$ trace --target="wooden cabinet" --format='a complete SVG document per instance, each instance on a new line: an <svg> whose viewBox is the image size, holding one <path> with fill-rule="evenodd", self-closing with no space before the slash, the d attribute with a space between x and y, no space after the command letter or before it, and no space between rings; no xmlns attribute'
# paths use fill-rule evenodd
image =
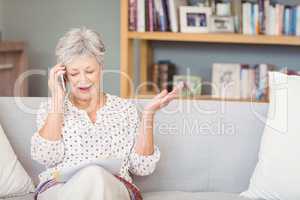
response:
<svg viewBox="0 0 300 200"><path fill-rule="evenodd" d="M26 72L28 68L28 61L25 49L25 44L22 42L0 42L0 96L28 96L28 78L26 78L24 72Z"/></svg>

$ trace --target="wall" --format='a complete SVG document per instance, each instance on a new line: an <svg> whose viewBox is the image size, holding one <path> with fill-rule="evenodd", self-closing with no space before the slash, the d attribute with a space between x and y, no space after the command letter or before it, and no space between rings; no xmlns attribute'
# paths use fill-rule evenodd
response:
<svg viewBox="0 0 300 200"><path fill-rule="evenodd" d="M119 56L120 52L119 41L119 0L65 0L5 0L2 2L3 12L3 25L5 29L5 40L24 40L28 45L29 64L31 69L41 69L46 71L55 64L54 50L59 37L63 35L69 28L84 26L94 29L100 32L106 45L107 53L105 57L106 70L119 69ZM35 75L30 77L29 81L30 87L30 96L44 96L48 95L47 76ZM104 88L114 94L119 94L119 75L106 75Z"/></svg>

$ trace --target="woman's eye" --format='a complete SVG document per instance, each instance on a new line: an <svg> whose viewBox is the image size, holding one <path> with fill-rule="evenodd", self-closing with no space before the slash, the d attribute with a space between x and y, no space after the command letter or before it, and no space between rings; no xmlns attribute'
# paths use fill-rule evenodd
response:
<svg viewBox="0 0 300 200"><path fill-rule="evenodd" d="M93 73L95 71L87 71L87 73Z"/></svg>
<svg viewBox="0 0 300 200"><path fill-rule="evenodd" d="M70 74L71 76L75 76L79 73L74 73L76 74Z"/></svg>

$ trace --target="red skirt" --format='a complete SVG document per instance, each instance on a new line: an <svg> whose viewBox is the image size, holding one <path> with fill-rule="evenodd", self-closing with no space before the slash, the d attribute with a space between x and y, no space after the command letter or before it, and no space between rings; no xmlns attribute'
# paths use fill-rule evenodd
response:
<svg viewBox="0 0 300 200"><path fill-rule="evenodd" d="M127 181L123 178L119 176L115 175L114 176L118 179L124 184L127 189L129 193L130 197L131 200L141 200L143 199L140 191L135 185ZM38 195L53 186L60 183L61 182L58 182L53 179L47 181L37 188L34 195L34 199L37 200Z"/></svg>
<svg viewBox="0 0 300 200"><path fill-rule="evenodd" d="M141 200L143 199L140 191L135 185L127 181L123 178L119 176L115 175L115 177L119 179L120 181L124 183L124 184L128 190L130 194L130 199L133 200Z"/></svg>

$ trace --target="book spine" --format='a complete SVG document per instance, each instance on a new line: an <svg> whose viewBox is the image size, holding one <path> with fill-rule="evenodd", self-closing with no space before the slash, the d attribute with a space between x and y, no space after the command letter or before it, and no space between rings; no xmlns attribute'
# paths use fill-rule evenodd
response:
<svg viewBox="0 0 300 200"><path fill-rule="evenodd" d="M277 4L276 4L275 8L276 16L275 20L276 26L275 35L282 35L283 29L283 5Z"/></svg>
<svg viewBox="0 0 300 200"><path fill-rule="evenodd" d="M163 9L165 18L166 27L166 31L170 31L171 30L170 27L169 7L169 1L165 0L162 0L163 5Z"/></svg>
<svg viewBox="0 0 300 200"><path fill-rule="evenodd" d="M259 1L258 5L259 9L259 14L258 33L260 34L264 34L265 32L265 4L264 0L259 0L258 3Z"/></svg>
<svg viewBox="0 0 300 200"><path fill-rule="evenodd" d="M272 5L271 10L271 25L270 23L271 31L271 35L276 35L276 31L277 27L276 22L278 18L276 13L276 9L274 5L274 8Z"/></svg>
<svg viewBox="0 0 300 200"><path fill-rule="evenodd" d="M266 97L266 93L268 85L268 65L266 64L261 64L260 67L260 83L259 87L260 95L260 99L262 99Z"/></svg>
<svg viewBox="0 0 300 200"><path fill-rule="evenodd" d="M156 62L153 66L152 77L152 83L153 81L152 87L153 85L152 90L156 92L159 91L160 82L159 81L159 66Z"/></svg>
<svg viewBox="0 0 300 200"><path fill-rule="evenodd" d="M296 32L295 30L295 35L300 36L300 5L298 5L295 9L295 22L296 20L295 25L295 26Z"/></svg>
<svg viewBox="0 0 300 200"><path fill-rule="evenodd" d="M296 16L297 12L296 14L297 11L295 7L292 7L291 12L292 12L291 15L291 33L292 35L296 35L296 25L297 27L296 22Z"/></svg>
<svg viewBox="0 0 300 200"><path fill-rule="evenodd" d="M257 35L260 33L259 20L259 8L258 4L253 4L253 30L252 34Z"/></svg>
<svg viewBox="0 0 300 200"><path fill-rule="evenodd" d="M137 0L137 31L140 32L145 32L145 0Z"/></svg>
<svg viewBox="0 0 300 200"><path fill-rule="evenodd" d="M152 32L154 31L154 15L153 17L154 13L154 4L153 0L148 0L148 11L149 27L149 31Z"/></svg>
<svg viewBox="0 0 300 200"><path fill-rule="evenodd" d="M265 33L266 35L270 35L270 0L265 0L264 4L266 5L264 5L265 9Z"/></svg>
<svg viewBox="0 0 300 200"><path fill-rule="evenodd" d="M129 17L128 21L129 19L128 25L129 23L129 31L136 31L137 17L137 0L128 0L129 2L129 8L128 13Z"/></svg>
<svg viewBox="0 0 300 200"><path fill-rule="evenodd" d="M242 9L243 11L243 24L242 22L243 28L243 34L250 34L250 31L249 31L251 23L249 22L251 22L250 17L251 19L251 4L249 3L243 3Z"/></svg>
<svg viewBox="0 0 300 200"><path fill-rule="evenodd" d="M247 93L248 98L255 98L256 85L255 84L255 70L254 68L250 68L248 71L249 75L248 76L248 95Z"/></svg>
<svg viewBox="0 0 300 200"><path fill-rule="evenodd" d="M160 0L154 0L154 30L156 31L160 31L160 19L159 8Z"/></svg>
<svg viewBox="0 0 300 200"><path fill-rule="evenodd" d="M240 0L232 0L232 5L231 3L233 16L234 18L235 32L238 33L242 33L243 29L242 31L242 1Z"/></svg>
<svg viewBox="0 0 300 200"><path fill-rule="evenodd" d="M164 0L159 0L159 7L158 14L159 12L159 17L160 31L165 32L167 29L166 18L164 10L163 1Z"/></svg>
<svg viewBox="0 0 300 200"><path fill-rule="evenodd" d="M170 28L172 32L178 32L177 16L177 8L175 4L174 0L167 0L168 2L169 16L170 24Z"/></svg>
<svg viewBox="0 0 300 200"><path fill-rule="evenodd" d="M149 14L149 0L144 0L145 2L145 31L150 31L150 27Z"/></svg>
<svg viewBox="0 0 300 200"><path fill-rule="evenodd" d="M287 35L291 35L291 30L290 32L291 28L290 26L291 24L291 9L288 7L286 7L284 11L284 34Z"/></svg>
<svg viewBox="0 0 300 200"><path fill-rule="evenodd" d="M248 69L244 68L242 68L241 71L241 88L240 86L241 92L241 98L245 99L248 98L248 78L249 74L248 71L249 73Z"/></svg>

